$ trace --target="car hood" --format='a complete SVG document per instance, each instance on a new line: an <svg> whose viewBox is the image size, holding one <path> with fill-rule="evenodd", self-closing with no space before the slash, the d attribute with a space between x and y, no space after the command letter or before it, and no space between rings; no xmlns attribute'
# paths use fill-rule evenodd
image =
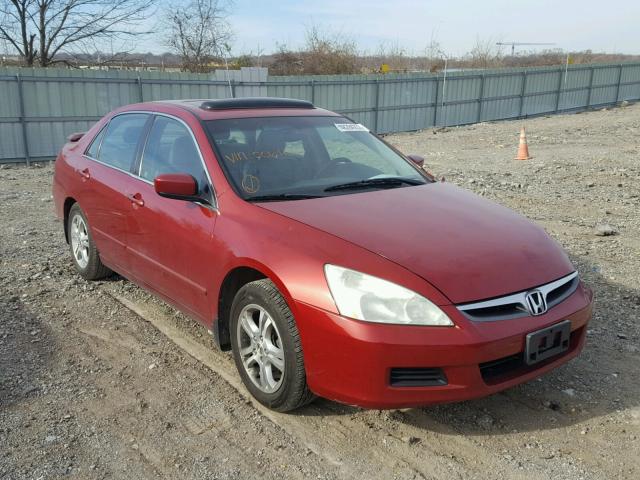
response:
<svg viewBox="0 0 640 480"><path fill-rule="evenodd" d="M261 207L327 232L380 255L402 266L420 276L437 288L455 304L491 298L527 289L547 283L570 273L574 270L565 253L540 227L513 211L448 183L433 183L428 185L373 191L308 200L261 203Z"/></svg>

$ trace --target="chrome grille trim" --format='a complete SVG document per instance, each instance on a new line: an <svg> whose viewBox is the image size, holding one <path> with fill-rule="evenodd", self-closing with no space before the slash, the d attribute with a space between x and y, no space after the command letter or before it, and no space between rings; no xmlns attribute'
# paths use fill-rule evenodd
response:
<svg viewBox="0 0 640 480"><path fill-rule="evenodd" d="M456 308L469 319L475 321L494 321L515 319L531 315L527 307L526 297L527 293L537 290L542 293L547 304L547 311L560 303L570 296L576 290L579 283L578 272L574 272L568 275L550 283L521 292L489 300L464 304L456 305Z"/></svg>

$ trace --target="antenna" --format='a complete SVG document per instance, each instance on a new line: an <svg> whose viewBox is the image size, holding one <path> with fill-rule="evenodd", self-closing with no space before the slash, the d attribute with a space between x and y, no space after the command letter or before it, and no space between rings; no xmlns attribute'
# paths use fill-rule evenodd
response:
<svg viewBox="0 0 640 480"><path fill-rule="evenodd" d="M515 47L518 46L552 46L557 44L555 43L538 43L516 42L497 42L496 45L505 46L511 46L511 55L514 56L515 54Z"/></svg>

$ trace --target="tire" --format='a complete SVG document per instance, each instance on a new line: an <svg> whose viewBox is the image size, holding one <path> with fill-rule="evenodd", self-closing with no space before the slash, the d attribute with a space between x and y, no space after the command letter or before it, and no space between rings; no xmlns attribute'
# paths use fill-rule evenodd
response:
<svg viewBox="0 0 640 480"><path fill-rule="evenodd" d="M245 284L237 293L232 304L230 322L230 334L234 361L244 384L249 391L260 403L273 410L283 412L294 410L312 401L315 397L307 385L301 344L295 320L286 302L274 284L267 278ZM250 323L258 329L247 328Z"/></svg>
<svg viewBox="0 0 640 480"><path fill-rule="evenodd" d="M112 271L102 263L99 254L92 237L88 222L84 213L77 202L70 209L67 222L67 228L70 250L74 265L79 274L87 280L97 280L111 275Z"/></svg>

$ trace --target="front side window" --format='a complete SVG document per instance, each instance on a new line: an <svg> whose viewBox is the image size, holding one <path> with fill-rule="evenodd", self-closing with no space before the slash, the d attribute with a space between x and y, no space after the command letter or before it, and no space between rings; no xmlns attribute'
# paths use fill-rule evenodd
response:
<svg viewBox="0 0 640 480"><path fill-rule="evenodd" d="M266 117L214 120L205 122L228 177L242 197L249 200L270 197L283 199L308 196L326 196L348 193L355 189L394 188L398 186L410 186L430 182L415 167L374 135L344 117Z"/></svg>
<svg viewBox="0 0 640 480"><path fill-rule="evenodd" d="M142 155L139 176L151 182L159 175L169 173L183 173L191 175L197 182L202 193L206 193L209 188L207 177L202 163L198 149L187 127L178 121L167 117L157 116L154 120Z"/></svg>

